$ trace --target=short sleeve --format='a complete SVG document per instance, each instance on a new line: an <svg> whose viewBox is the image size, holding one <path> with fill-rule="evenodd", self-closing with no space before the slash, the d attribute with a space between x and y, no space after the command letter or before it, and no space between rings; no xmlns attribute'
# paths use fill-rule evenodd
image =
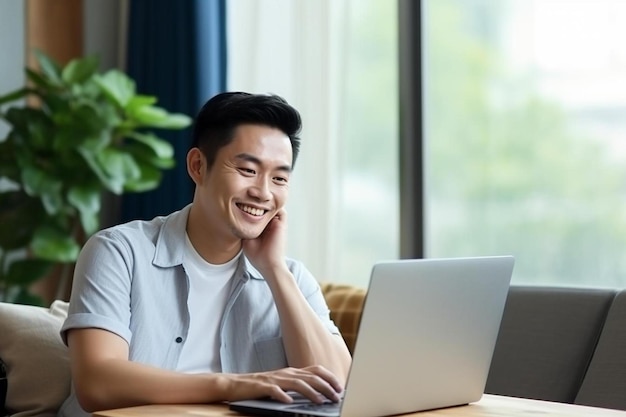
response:
<svg viewBox="0 0 626 417"><path fill-rule="evenodd" d="M133 268L133 260L132 253L124 239L117 235L115 231L110 230L100 232L90 238L83 248L76 263L68 316L61 329L61 336L66 344L67 330L79 328L100 328L117 334L130 344L131 332L129 328L130 316L131 272Z"/></svg>

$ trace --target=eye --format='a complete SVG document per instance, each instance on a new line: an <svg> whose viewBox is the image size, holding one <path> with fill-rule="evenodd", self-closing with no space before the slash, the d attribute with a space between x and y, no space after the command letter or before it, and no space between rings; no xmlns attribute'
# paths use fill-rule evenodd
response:
<svg viewBox="0 0 626 417"><path fill-rule="evenodd" d="M253 169L243 167L240 167L239 166L238 171L245 175L251 176L256 174L256 171Z"/></svg>
<svg viewBox="0 0 626 417"><path fill-rule="evenodd" d="M285 184L288 183L288 178L284 177L274 177L273 180L279 183Z"/></svg>

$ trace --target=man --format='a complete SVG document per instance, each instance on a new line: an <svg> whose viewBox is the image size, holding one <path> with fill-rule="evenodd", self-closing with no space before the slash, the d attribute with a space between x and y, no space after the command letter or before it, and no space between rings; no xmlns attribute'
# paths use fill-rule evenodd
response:
<svg viewBox="0 0 626 417"><path fill-rule="evenodd" d="M192 146L187 155L187 170L196 187L192 203L182 210L150 221L135 221L98 232L86 243L77 262L68 317L61 332L69 348L73 382L72 393L61 409L60 416L81 416L96 410L155 403L204 403L266 397L290 403L289 391L296 391L317 402L327 399L338 401L352 360L346 346L331 320L318 284L301 263L285 257L287 215L284 208L288 194L291 172L299 150L300 114L278 96L226 93L215 96L202 107L195 121Z"/></svg>

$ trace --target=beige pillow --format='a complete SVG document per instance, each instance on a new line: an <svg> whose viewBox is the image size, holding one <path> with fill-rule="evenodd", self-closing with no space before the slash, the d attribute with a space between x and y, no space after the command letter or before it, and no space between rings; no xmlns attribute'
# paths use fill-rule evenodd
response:
<svg viewBox="0 0 626 417"><path fill-rule="evenodd" d="M14 417L41 416L55 416L58 409L70 392L70 374L68 352L60 337L59 331L67 315L68 302L56 301L48 308L4 303L0 303L0 357L6 365L7 371L8 387L5 407Z"/></svg>

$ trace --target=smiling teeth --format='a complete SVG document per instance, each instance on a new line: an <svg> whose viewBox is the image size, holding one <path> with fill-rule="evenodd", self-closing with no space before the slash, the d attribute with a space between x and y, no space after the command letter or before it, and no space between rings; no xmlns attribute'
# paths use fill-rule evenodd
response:
<svg viewBox="0 0 626 417"><path fill-rule="evenodd" d="M264 214L264 210L255 208L248 206L243 206L242 204L241 209L244 211L254 216L261 216Z"/></svg>

